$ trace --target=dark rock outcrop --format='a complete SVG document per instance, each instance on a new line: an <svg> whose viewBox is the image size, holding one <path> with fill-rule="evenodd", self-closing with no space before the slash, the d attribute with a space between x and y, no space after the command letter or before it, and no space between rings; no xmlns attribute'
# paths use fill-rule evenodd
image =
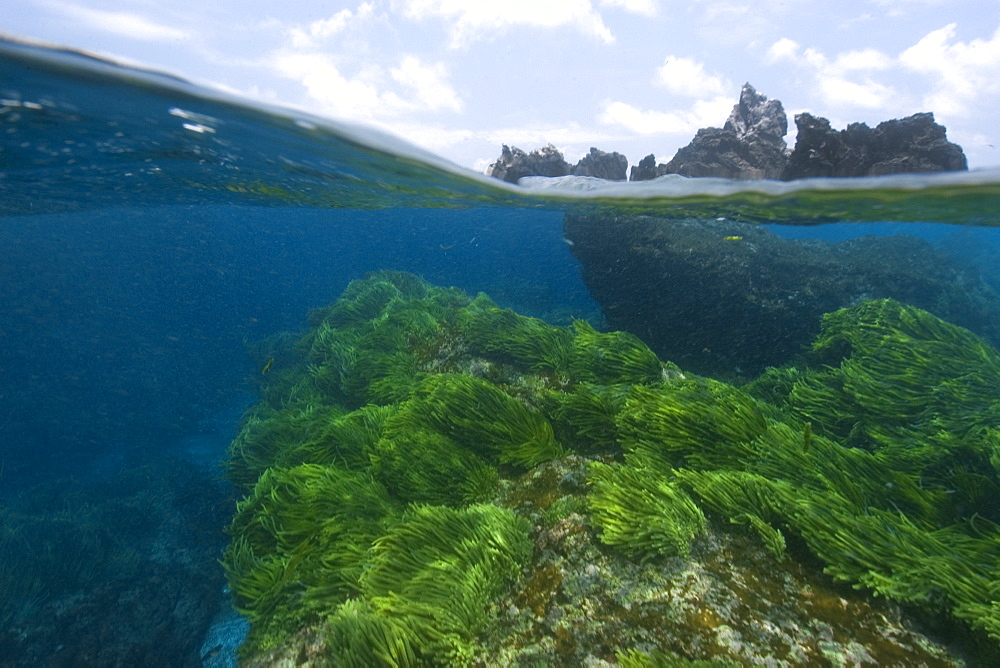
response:
<svg viewBox="0 0 1000 668"><path fill-rule="evenodd" d="M785 240L761 226L724 221L628 216L566 214L565 235L582 267L583 278L593 298L599 303L610 328L626 330L640 337L660 356L696 373L734 378L755 376L768 366L786 363L818 334L821 315L868 298L891 298L920 307L1000 344L1000 297L981 280L975 268L958 263L913 236L865 237L839 243Z"/></svg>
<svg viewBox="0 0 1000 668"><path fill-rule="evenodd" d="M550 144L546 146L527 153L517 147L511 148L503 144L501 155L498 160L490 165L487 171L487 175L515 184L520 178L527 176L564 176L570 174L570 166L565 160L563 155L554 145Z"/></svg>
<svg viewBox="0 0 1000 668"><path fill-rule="evenodd" d="M658 174L678 174L691 177L718 177L738 179L777 178L782 174L787 158L784 137L787 131L787 119L780 101L770 100L747 82L742 88L739 102L735 106L723 128L707 128L699 130L690 144L680 149L671 161L658 170Z"/></svg>
<svg viewBox="0 0 1000 668"><path fill-rule="evenodd" d="M901 119L885 121L873 129L863 123L852 123L842 132L832 129L827 119L803 113L795 116L798 133L795 147L781 176L785 180L814 177L855 177L914 172L931 172L967 170L967 162L961 147L947 140L945 128L934 121L933 113L920 113Z"/></svg>
<svg viewBox="0 0 1000 668"><path fill-rule="evenodd" d="M572 168L570 174L578 176L588 176L615 181L621 181L626 180L628 165L628 159L623 155L617 152L607 153L591 146L589 154L585 156Z"/></svg>
<svg viewBox="0 0 1000 668"><path fill-rule="evenodd" d="M629 181L638 181L651 180L661 175L657 170L658 169L654 154L649 154L640 161L638 165L631 168Z"/></svg>

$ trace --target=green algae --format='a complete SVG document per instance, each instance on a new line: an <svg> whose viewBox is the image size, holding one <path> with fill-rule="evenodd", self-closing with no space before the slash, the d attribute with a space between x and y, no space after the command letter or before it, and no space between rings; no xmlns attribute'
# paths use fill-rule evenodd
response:
<svg viewBox="0 0 1000 668"><path fill-rule="evenodd" d="M1000 356L977 337L921 311L887 301L869 302L827 316L814 348L793 366L770 370L744 388L690 375L659 360L635 336L598 332L581 320L562 328L497 307L485 294L474 299L398 272L383 272L353 283L336 304L312 313L310 330L294 345L301 358L272 380L230 450L229 475L249 496L239 507L225 564L238 603L253 622L244 657L264 656L313 627L338 665L470 664L495 634L497 603L513 586L536 616L548 614L552 592L574 581L532 555L529 533L579 525L626 558L652 564L696 554L714 516L744 527L771 558L787 564L790 540L820 560L831 577L940 617L949 617L1000 642L998 497ZM534 475L575 452L603 461L591 461L563 481ZM555 624L551 642L567 651L577 645L563 625ZM641 660L627 644L617 644L618 656ZM716 612L706 617L692 626L722 624Z"/></svg>
<svg viewBox="0 0 1000 668"><path fill-rule="evenodd" d="M706 529L706 520L701 510L683 489L654 472L644 468L629 466L611 466L597 462L591 463L589 479L592 489L589 499L591 516L600 529L602 543L622 547L627 553L646 558L654 556L688 556L691 540Z"/></svg>

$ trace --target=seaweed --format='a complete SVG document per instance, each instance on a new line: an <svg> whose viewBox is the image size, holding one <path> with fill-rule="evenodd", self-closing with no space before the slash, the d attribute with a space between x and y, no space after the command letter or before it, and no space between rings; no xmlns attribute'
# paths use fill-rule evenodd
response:
<svg viewBox="0 0 1000 668"><path fill-rule="evenodd" d="M994 570L1000 555L1000 356L978 337L914 308L883 300L828 314L813 348L790 366L770 370L743 388L686 373L660 360L632 334L598 332L581 320L562 328L500 308L483 294L474 299L397 272L382 272L352 283L338 302L311 315L311 328L295 347L303 357L264 383L262 403L250 413L230 450L229 476L248 496L239 504L224 564L238 603L253 622L246 656L282 646L302 627L318 629L337 665L468 664L476 657L479 639L495 618L494 604L530 559L529 522L497 504L519 508L541 465L576 451L589 458L586 502L538 503L534 519L557 531L573 513L585 513L607 549L644 562L685 557L716 517L745 527L776 557L808 549L832 577L935 615L948 615L1000 642L1000 583ZM619 660L668 666L668 654L629 652ZM542 476L549 492L562 482Z"/></svg>
<svg viewBox="0 0 1000 668"><path fill-rule="evenodd" d="M629 554L645 559L656 556L688 556L691 540L704 531L707 525L703 513L683 489L654 472L644 468L593 462L590 466L588 482L591 486L588 500L592 518L600 528L601 539L605 544L618 546Z"/></svg>

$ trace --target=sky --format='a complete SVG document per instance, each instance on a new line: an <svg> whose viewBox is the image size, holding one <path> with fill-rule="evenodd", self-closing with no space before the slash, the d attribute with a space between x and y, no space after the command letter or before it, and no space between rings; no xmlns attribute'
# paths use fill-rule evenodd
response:
<svg viewBox="0 0 1000 668"><path fill-rule="evenodd" d="M835 4L800 0L382 0L345 2L310 0L3 0L0 4L0 33L50 42L175 74L246 98L380 128L463 166L480 172L499 156L502 143L530 150L552 142L572 165L592 147L625 154L631 166L650 153L665 163L703 127L722 127L746 82L783 103L789 122L788 145L795 145L794 114L806 111L829 119L838 130L853 122L876 123L928 110L947 128L948 138L964 147L971 169L1000 165L1000 0L841 0Z"/></svg>

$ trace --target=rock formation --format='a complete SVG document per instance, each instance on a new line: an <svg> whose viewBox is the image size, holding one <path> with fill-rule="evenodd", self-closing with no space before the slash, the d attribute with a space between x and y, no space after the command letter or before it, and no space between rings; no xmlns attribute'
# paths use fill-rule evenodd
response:
<svg viewBox="0 0 1000 668"><path fill-rule="evenodd" d="M628 159L623 155L617 152L607 153L591 146L589 154L585 156L572 168L570 174L578 176L588 176L617 181L623 181L627 179Z"/></svg>
<svg viewBox="0 0 1000 668"><path fill-rule="evenodd" d="M550 143L546 146L528 153L516 147L511 148L503 144L501 155L498 160L490 165L487 171L487 175L515 184L520 178L527 176L564 176L570 174L570 167L559 150Z"/></svg>
<svg viewBox="0 0 1000 668"><path fill-rule="evenodd" d="M787 129L787 119L780 101L770 100L747 82L742 88L739 102L735 105L723 128L707 128L699 130L690 144L680 149L671 161L657 170L658 174L678 174L691 177L718 177L738 179L776 178L781 175L786 163L786 145L784 139Z"/></svg>
<svg viewBox="0 0 1000 668"><path fill-rule="evenodd" d="M768 99L747 82L742 88L740 98L723 127L700 129L688 145L680 149L668 163L658 165L652 153L630 169L629 181L649 180L665 174L736 179L777 179L790 180L814 177L852 177L914 172L933 172L967 170L967 162L961 147L947 140L945 128L936 122L931 112L918 113L905 118L882 122L873 129L863 123L852 123L843 131L834 130L827 119L804 113L795 116L798 133L794 150L788 150L784 137L787 132L787 118L780 101ZM571 168L557 149L550 144L530 153L503 145L501 157L488 168L487 174L512 183L525 176L564 176L570 174L617 180L625 180L628 162L624 155L591 148L590 153Z"/></svg>
<svg viewBox="0 0 1000 668"><path fill-rule="evenodd" d="M657 172L657 166L654 154L649 154L641 160L638 165L631 168L629 178L630 181L637 181L650 180L660 175Z"/></svg>
<svg viewBox="0 0 1000 668"><path fill-rule="evenodd" d="M866 237L838 243L787 240L758 225L725 221L649 217L566 214L565 235L582 267L583 278L593 298L599 303L610 329L623 329L640 337L661 357L697 373L729 377L752 377L768 367L789 361L818 333L821 315L868 298L892 298L927 310L988 338L995 345L1000 342L1000 299L972 267L960 264L913 236Z"/></svg>
<svg viewBox="0 0 1000 668"><path fill-rule="evenodd" d="M795 147L781 176L785 180L814 177L852 177L914 172L958 171L967 169L967 162L961 147L947 140L944 127L936 123L932 113L919 113L902 119L885 121L873 129L863 123L852 123L845 130L839 131L832 129L827 119L804 113L795 116L798 133Z"/></svg>

